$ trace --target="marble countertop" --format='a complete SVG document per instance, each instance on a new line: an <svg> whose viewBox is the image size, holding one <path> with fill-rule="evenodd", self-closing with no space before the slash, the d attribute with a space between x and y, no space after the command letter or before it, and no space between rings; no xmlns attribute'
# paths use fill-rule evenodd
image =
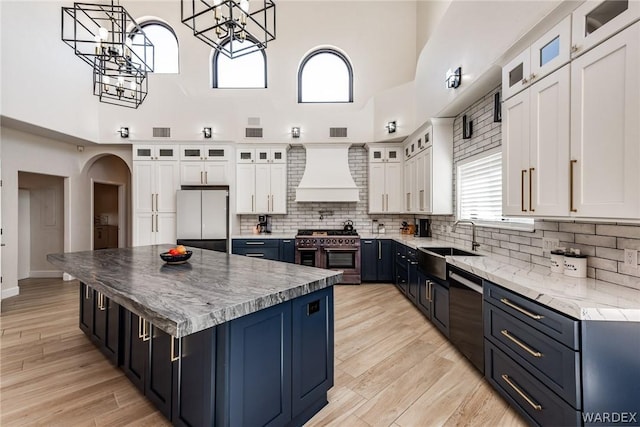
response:
<svg viewBox="0 0 640 427"><path fill-rule="evenodd" d="M170 245L149 246L47 255L48 261L100 292L130 311L145 318L162 330L176 337L182 337L338 283L342 278L342 273L334 271L191 248L193 254L188 263L177 265L167 265L160 259L159 254L168 250Z"/></svg>
<svg viewBox="0 0 640 427"><path fill-rule="evenodd" d="M528 263L480 250L478 253L484 256L446 256L448 263L481 277L576 319L589 320L628 321L640 322L640 282L639 290L590 278L572 278L559 273L554 273L547 267ZM425 238L403 235L388 236L379 238L389 238L413 248L428 247L450 246L466 250L470 248L430 238Z"/></svg>

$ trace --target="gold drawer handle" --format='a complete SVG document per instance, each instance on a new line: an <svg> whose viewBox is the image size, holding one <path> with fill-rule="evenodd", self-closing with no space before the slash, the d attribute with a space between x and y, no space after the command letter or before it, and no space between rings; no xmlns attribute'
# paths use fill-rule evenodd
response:
<svg viewBox="0 0 640 427"><path fill-rule="evenodd" d="M535 314L513 303L506 298L501 298L500 301L506 305L512 308L533 319L538 320L542 319L545 317L544 316L537 314Z"/></svg>
<svg viewBox="0 0 640 427"><path fill-rule="evenodd" d="M501 329L501 334L513 342L521 348L526 351L533 356L537 358L539 358L543 356L541 352L533 350L528 346L518 339L510 334L508 330L504 329L502 331Z"/></svg>
<svg viewBox="0 0 640 427"><path fill-rule="evenodd" d="M180 359L180 355L179 353L176 357L175 352L175 337L173 336L171 336L171 363Z"/></svg>
<svg viewBox="0 0 640 427"><path fill-rule="evenodd" d="M150 338L150 336L147 328L148 322L145 320L140 316L138 318L138 338L143 340L144 341L148 341Z"/></svg>
<svg viewBox="0 0 640 427"><path fill-rule="evenodd" d="M504 374L500 375L504 381L515 391L535 410L537 411L541 411L542 410L542 406L536 403L528 396L515 385L511 380L508 375Z"/></svg>

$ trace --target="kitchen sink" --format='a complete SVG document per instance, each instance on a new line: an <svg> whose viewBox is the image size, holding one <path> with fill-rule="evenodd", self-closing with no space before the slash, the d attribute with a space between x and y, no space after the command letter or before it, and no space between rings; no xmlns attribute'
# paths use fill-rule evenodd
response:
<svg viewBox="0 0 640 427"><path fill-rule="evenodd" d="M431 252L443 256L480 256L477 252L468 251L456 248L450 247L427 247L423 248L419 248L429 252Z"/></svg>
<svg viewBox="0 0 640 427"><path fill-rule="evenodd" d="M447 280L446 273L446 260L445 256L481 256L477 252L473 252L451 247L419 247L417 256L418 268L424 272L442 280Z"/></svg>

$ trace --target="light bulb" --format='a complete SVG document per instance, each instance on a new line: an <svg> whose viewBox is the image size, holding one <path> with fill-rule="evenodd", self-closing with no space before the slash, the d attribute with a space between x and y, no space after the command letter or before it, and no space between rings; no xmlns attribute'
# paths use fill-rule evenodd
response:
<svg viewBox="0 0 640 427"><path fill-rule="evenodd" d="M123 87L124 83L124 77L120 76L118 78L118 85L119 87Z"/></svg>
<svg viewBox="0 0 640 427"><path fill-rule="evenodd" d="M108 37L108 31L107 29L103 27L99 27L98 32L99 37L101 40L102 41L106 41Z"/></svg>

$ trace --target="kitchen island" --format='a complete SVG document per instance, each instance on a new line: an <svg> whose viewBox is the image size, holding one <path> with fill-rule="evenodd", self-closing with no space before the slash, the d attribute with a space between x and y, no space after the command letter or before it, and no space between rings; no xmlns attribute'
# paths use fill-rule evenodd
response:
<svg viewBox="0 0 640 427"><path fill-rule="evenodd" d="M327 404L326 393L333 384L333 285L341 280L341 273L302 266L195 249L189 262L179 265L166 265L159 257L170 245L155 245L142 247L48 255L48 261L80 280L80 327L113 363L121 367L134 384L176 425L211 425L222 426L267 425L274 426L301 425Z"/></svg>

